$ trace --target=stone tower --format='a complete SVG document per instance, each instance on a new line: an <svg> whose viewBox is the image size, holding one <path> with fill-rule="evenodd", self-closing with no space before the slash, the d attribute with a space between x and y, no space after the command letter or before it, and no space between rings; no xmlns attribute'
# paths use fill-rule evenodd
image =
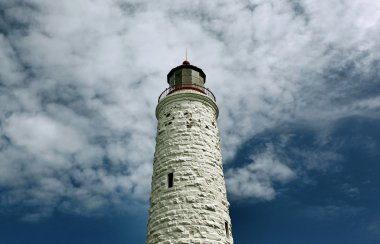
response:
<svg viewBox="0 0 380 244"><path fill-rule="evenodd" d="M160 95L156 109L156 115L158 122L153 170L147 238L147 244L201 243L208 244L213 243L218 244L233 243L230 217L223 172L219 133L216 122L218 115L218 108L216 104L214 95L204 86L206 76L202 69L192 65L186 60L183 64L172 69L167 76L168 88Z"/></svg>

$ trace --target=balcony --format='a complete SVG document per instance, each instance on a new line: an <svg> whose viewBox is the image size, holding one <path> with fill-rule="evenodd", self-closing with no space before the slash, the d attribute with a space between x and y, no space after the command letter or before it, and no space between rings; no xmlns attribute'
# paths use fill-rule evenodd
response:
<svg viewBox="0 0 380 244"><path fill-rule="evenodd" d="M214 95L209 89L199 85L193 84L181 84L177 85L169 87L162 92L158 99L158 103L159 102L167 96L175 92L175 91L184 90L192 90L200 92L209 97L215 102L216 100Z"/></svg>

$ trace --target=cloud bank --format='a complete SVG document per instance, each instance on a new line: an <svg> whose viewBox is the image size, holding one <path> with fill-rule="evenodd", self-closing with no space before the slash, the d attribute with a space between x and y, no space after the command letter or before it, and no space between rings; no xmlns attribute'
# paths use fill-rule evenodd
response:
<svg viewBox="0 0 380 244"><path fill-rule="evenodd" d="M85 214L99 214L105 207L126 210L147 202L154 146L155 126L154 110L158 95L166 87L165 76L170 69L181 63L185 47L189 50L190 61L204 70L208 77L207 85L215 94L221 111L219 120L224 158L229 168L226 176L229 189L233 196L270 200L276 195L272 182L286 182L298 177L294 167L269 149L259 155L254 155L244 166L235 166L233 159L239 147L260 132L287 122L300 122L322 127L321 132L328 134L329 124L335 120L349 115L378 116L380 104L379 92L380 22L380 3L368 0L332 1L190 1L68 1L54 2L45 0L17 1L0 0L0 205L5 213L18 212L27 220L35 220L57 211ZM250 182L243 190L243 181Z"/></svg>

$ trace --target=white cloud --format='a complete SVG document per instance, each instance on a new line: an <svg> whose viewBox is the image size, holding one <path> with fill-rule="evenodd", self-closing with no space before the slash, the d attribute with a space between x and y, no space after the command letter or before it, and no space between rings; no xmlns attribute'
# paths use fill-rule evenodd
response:
<svg viewBox="0 0 380 244"><path fill-rule="evenodd" d="M305 120L315 123L322 120L329 121L356 113L371 114L379 108L378 98L353 96L353 92L360 92L363 87L376 85L371 76L377 68L376 63L380 56L379 27L379 2L367 0L341 1L223 1L66 1L54 2L45 0L15 1L0 1L4 14L0 18L0 27L5 31L0 36L0 173L5 177L0 179L0 188L10 189L6 192L13 204L40 205L40 215L30 215L32 219L47 215L55 208L65 211L92 212L105 206L116 205L125 199L147 203L154 146L155 125L154 110L159 93L166 87L166 73L183 60L185 47L189 49L190 61L207 72L207 85L215 94L221 111L219 121L225 161L231 161L238 147L247 140L263 130L288 121ZM285 182L291 178L292 171L274 157L264 157L245 167L231 170L250 183L244 191L243 197L259 196L269 200L275 196L272 181ZM43 195L45 182L66 190ZM330 78L337 70L342 74L352 69L356 76ZM243 182L229 180L230 188L241 186ZM365 78L359 82L355 80L358 75ZM0 201L3 206L10 207L5 200ZM260 178L251 172L262 172ZM29 182L36 182L31 190ZM27 197L35 201L24 202Z"/></svg>
<svg viewBox="0 0 380 244"><path fill-rule="evenodd" d="M71 154L82 149L84 143L83 138L81 138L80 132L73 129L49 118L44 116L37 116L22 114L24 115L13 115L6 120L4 128L5 135L9 138L14 145L23 147L32 154L43 155L54 153Z"/></svg>
<svg viewBox="0 0 380 244"><path fill-rule="evenodd" d="M296 178L296 173L285 164L279 160L273 151L270 146L268 150L260 154L252 156L251 157L252 162L240 168L228 170L226 174L226 181L229 192L234 198L253 198L259 200L271 200L275 198L276 194L273 184L274 182L281 183L286 183Z"/></svg>
<svg viewBox="0 0 380 244"><path fill-rule="evenodd" d="M22 79L24 78L22 73L21 68L17 61L14 51L9 43L9 41L5 38L3 34L0 33L0 67L2 67L0 70L0 79L1 83L8 84L13 84L18 82Z"/></svg>

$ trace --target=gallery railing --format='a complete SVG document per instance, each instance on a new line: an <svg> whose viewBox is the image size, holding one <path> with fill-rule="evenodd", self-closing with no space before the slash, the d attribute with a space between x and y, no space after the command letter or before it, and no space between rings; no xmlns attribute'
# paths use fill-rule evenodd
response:
<svg viewBox="0 0 380 244"><path fill-rule="evenodd" d="M179 84L181 85L177 85L169 87L162 92L158 99L158 102L162 101L161 100L175 91L186 89L194 90L202 93L206 95L215 101L216 101L214 94L207 88L204 87L199 85L193 84Z"/></svg>

